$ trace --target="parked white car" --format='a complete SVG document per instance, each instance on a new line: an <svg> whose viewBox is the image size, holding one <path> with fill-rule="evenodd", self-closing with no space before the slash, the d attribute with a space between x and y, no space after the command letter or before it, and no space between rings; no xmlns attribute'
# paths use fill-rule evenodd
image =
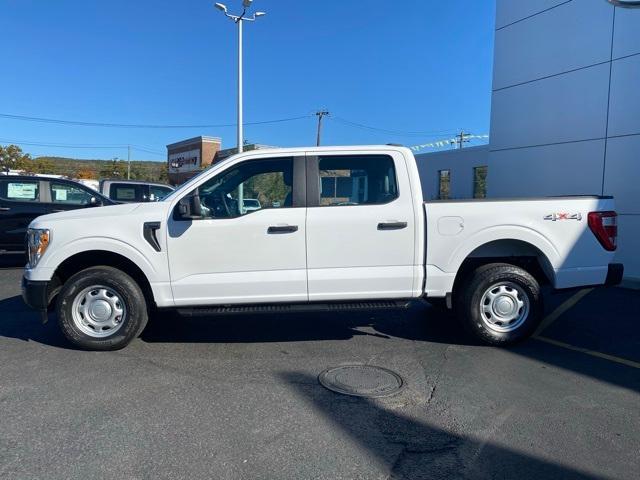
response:
<svg viewBox="0 0 640 480"><path fill-rule="evenodd" d="M499 346L527 338L538 326L542 313L541 285L547 284L556 289L620 283L623 265L612 264L617 232L613 198L594 196L504 200L424 201L414 157L407 148L387 146L257 150L236 155L204 171L158 203L129 204L41 216L31 223L28 235L29 262L23 280L24 301L45 314L49 303L56 301L59 326L70 341L83 348L101 350L122 348L143 331L152 307L177 309L186 314L206 314L242 309L250 312L304 309L399 307L416 300L439 301L453 306L463 325L485 342ZM260 210L240 212L236 200L241 187L244 196L264 199Z"/></svg>
<svg viewBox="0 0 640 480"><path fill-rule="evenodd" d="M117 203L157 202L172 192L174 188L168 185L134 180L118 179L104 179L99 182L99 190L101 193Z"/></svg>
<svg viewBox="0 0 640 480"><path fill-rule="evenodd" d="M262 207L258 199L250 199L246 198L244 199L243 200L243 208L244 212L242 213L249 213L249 212L261 209Z"/></svg>

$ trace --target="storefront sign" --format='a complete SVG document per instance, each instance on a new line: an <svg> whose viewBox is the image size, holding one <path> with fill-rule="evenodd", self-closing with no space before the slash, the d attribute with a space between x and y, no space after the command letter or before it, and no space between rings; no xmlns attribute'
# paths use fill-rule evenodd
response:
<svg viewBox="0 0 640 480"><path fill-rule="evenodd" d="M195 171L199 169L201 164L200 157L200 149L195 149L186 152L174 153L169 154L168 160L170 171L175 172L184 172Z"/></svg>

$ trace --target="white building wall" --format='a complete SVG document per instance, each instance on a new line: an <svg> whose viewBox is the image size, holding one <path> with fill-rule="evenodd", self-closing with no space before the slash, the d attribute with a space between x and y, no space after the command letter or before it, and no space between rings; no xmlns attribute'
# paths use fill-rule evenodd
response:
<svg viewBox="0 0 640 480"><path fill-rule="evenodd" d="M487 144L458 150L449 150L415 155L421 179L424 201L438 199L439 187L439 170L450 170L450 198L473 198L474 167L488 166L489 148ZM487 184L490 188L491 176L493 172L489 169Z"/></svg>
<svg viewBox="0 0 640 480"><path fill-rule="evenodd" d="M619 244L618 261L624 262L627 277L640 279L640 262L638 251L640 244L640 101L640 9L615 7L606 0L497 0L494 71L492 102L488 194L495 197L582 194L602 194L616 196L619 216Z"/></svg>

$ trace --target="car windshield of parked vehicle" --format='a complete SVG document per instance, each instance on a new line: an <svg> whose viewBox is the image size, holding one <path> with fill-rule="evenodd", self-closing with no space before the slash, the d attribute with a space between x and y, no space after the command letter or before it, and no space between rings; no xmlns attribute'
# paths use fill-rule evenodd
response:
<svg viewBox="0 0 640 480"><path fill-rule="evenodd" d="M173 191L173 189L169 187L157 185L150 185L150 197L155 201L159 201L161 200Z"/></svg>
<svg viewBox="0 0 640 480"><path fill-rule="evenodd" d="M247 208L260 208L261 206L259 201L254 199L245 199L243 203L246 209Z"/></svg>

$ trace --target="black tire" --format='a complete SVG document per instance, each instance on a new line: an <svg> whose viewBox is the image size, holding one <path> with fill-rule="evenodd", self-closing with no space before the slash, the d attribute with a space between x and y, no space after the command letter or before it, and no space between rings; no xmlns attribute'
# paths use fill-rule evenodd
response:
<svg viewBox="0 0 640 480"><path fill-rule="evenodd" d="M543 303L539 285L535 278L522 268L510 264L494 263L479 267L466 278L454 294L456 315L466 329L476 338L487 344L501 346L517 343L531 336L542 320ZM496 293L506 300L506 306L512 305L515 319L502 322L502 318L490 307L495 305L500 306L497 302L492 304L489 296ZM486 313L485 309L493 312ZM521 301L523 306L519 307Z"/></svg>
<svg viewBox="0 0 640 480"><path fill-rule="evenodd" d="M137 282L124 272L115 268L106 266L97 266L80 271L66 281L57 298L57 312L59 325L65 337L74 345L86 350L96 350L101 351L121 349L141 334L148 321L148 314L146 301L143 293ZM105 335L98 338L84 332L75 322L72 311L75 299L84 291L94 286L103 286L111 292L116 293L118 305L123 305L125 314L121 318L121 324L114 329L114 334L108 334L108 327L100 328L100 334ZM96 329L84 327L91 331Z"/></svg>

